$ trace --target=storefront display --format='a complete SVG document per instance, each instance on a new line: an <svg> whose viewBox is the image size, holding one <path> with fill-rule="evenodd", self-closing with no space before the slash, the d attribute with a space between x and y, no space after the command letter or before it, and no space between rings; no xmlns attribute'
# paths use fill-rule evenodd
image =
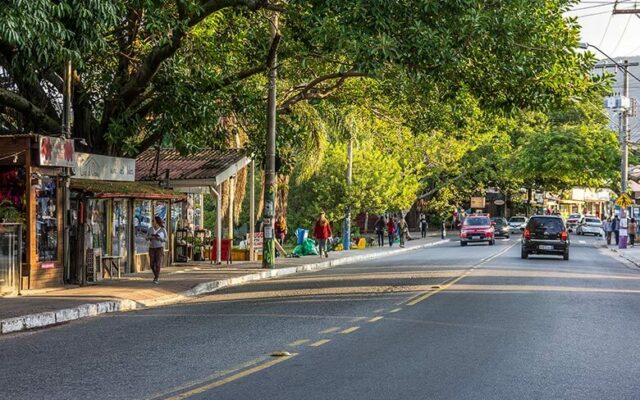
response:
<svg viewBox="0 0 640 400"><path fill-rule="evenodd" d="M107 237L107 204L106 200L88 199L89 223L89 227L91 234L91 239L90 248L99 249L102 255L108 254Z"/></svg>
<svg viewBox="0 0 640 400"><path fill-rule="evenodd" d="M36 252L39 261L52 261L57 260L58 240L58 232L57 209L56 205L57 201L57 187L55 177L46 176L42 176L36 192L36 244L37 242Z"/></svg>
<svg viewBox="0 0 640 400"><path fill-rule="evenodd" d="M128 270L128 253L129 233L128 210L129 200L113 200L112 241L112 248L111 255L122 258L120 262L124 271Z"/></svg>
<svg viewBox="0 0 640 400"><path fill-rule="evenodd" d="M136 254L148 253L149 242L147 240L146 236L152 225L151 222L151 201L147 200L139 200L134 203L135 246Z"/></svg>

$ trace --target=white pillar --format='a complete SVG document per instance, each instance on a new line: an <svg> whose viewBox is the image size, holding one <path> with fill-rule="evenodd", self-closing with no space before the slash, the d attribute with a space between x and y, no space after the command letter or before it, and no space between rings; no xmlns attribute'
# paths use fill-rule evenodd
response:
<svg viewBox="0 0 640 400"><path fill-rule="evenodd" d="M231 177L228 182L229 192L228 225L228 238L233 241L234 229L233 230L234 217L234 213L235 191L235 177Z"/></svg>
<svg viewBox="0 0 640 400"><path fill-rule="evenodd" d="M250 177L251 181L250 186L250 218L249 241L250 257L250 261L255 261L255 248L254 244L255 230L255 161L251 160L251 172Z"/></svg>

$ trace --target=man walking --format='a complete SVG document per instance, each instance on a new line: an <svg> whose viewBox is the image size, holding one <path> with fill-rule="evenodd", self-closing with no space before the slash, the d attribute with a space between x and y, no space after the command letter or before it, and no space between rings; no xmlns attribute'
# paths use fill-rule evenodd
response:
<svg viewBox="0 0 640 400"><path fill-rule="evenodd" d="M389 243L390 247L392 247L395 237L396 229L396 225L393 217L390 217L387 223L387 230Z"/></svg>
<svg viewBox="0 0 640 400"><path fill-rule="evenodd" d="M616 215L613 220L612 223L612 229L615 239L615 244L619 246L620 228L620 221L618 215Z"/></svg>
<svg viewBox="0 0 640 400"><path fill-rule="evenodd" d="M428 223L425 214L420 214L420 221L421 237L425 239L427 231L428 227Z"/></svg>
<svg viewBox="0 0 640 400"><path fill-rule="evenodd" d="M379 248L384 246L384 231L386 226L386 222L383 215L380 215L379 219L376 222L374 226L375 231L377 238Z"/></svg>
<svg viewBox="0 0 640 400"><path fill-rule="evenodd" d="M604 221L603 226L604 231L607 245L611 245L612 231L612 223L611 218L609 218Z"/></svg>

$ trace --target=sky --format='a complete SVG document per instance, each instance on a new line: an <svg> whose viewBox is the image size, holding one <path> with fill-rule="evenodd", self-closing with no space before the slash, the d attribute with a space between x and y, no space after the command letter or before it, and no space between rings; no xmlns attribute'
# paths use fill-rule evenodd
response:
<svg viewBox="0 0 640 400"><path fill-rule="evenodd" d="M640 56L640 14L612 14L616 1L610 0L583 0L575 5L567 15L578 17L578 21L582 27L581 33L582 41L596 46L612 57ZM640 8L640 1L630 0L618 0L617 9L632 8Z"/></svg>

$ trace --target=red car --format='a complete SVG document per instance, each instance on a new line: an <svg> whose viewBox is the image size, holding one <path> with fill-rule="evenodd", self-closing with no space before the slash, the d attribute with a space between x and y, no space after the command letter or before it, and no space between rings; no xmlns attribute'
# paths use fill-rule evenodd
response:
<svg viewBox="0 0 640 400"><path fill-rule="evenodd" d="M489 245L495 245L495 228L489 216L483 215L471 215L466 218L461 228L460 235L460 240L461 246L465 246L470 242L488 242Z"/></svg>

